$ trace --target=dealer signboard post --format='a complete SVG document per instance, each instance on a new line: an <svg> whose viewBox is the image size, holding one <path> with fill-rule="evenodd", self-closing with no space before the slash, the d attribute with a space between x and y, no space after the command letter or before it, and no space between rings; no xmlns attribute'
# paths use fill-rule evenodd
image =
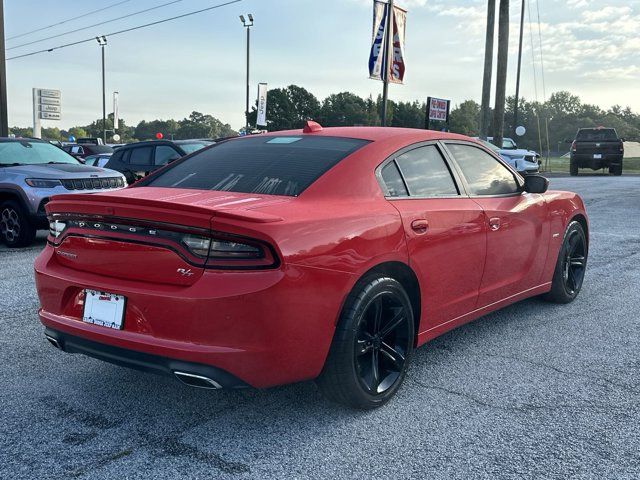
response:
<svg viewBox="0 0 640 480"><path fill-rule="evenodd" d="M33 136L36 138L41 138L41 120L60 120L61 116L61 94L60 90L43 89L33 88Z"/></svg>
<svg viewBox="0 0 640 480"><path fill-rule="evenodd" d="M450 100L432 97L428 97L427 101L425 129L430 129L431 123L433 121L438 121L445 122L448 131L449 125Z"/></svg>

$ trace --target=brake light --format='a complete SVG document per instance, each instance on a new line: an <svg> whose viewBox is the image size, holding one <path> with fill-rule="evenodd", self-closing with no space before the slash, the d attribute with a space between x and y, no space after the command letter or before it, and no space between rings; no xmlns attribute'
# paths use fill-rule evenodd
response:
<svg viewBox="0 0 640 480"><path fill-rule="evenodd" d="M181 256L194 265L212 268L244 270L274 268L280 264L273 248L267 243L259 240L216 231L213 232L174 225L162 229L161 225L125 219L112 219L101 217L92 217L76 216L70 217L51 216L49 220L50 243L56 246L63 242L67 235L91 236L107 234L110 238L114 237L126 239L134 236L136 242L165 246L181 252Z"/></svg>

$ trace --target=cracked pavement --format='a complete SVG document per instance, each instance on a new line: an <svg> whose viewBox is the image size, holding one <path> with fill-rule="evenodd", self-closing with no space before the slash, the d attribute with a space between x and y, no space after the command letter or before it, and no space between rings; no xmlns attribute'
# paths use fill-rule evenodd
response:
<svg viewBox="0 0 640 480"><path fill-rule="evenodd" d="M63 354L46 343L36 315L37 301L32 275L32 261L45 243L41 233L35 246L13 252L0 246L0 362L0 478L358 478L385 477L445 479L491 478L617 479L640 478L640 261L640 176L582 175L576 178L552 177L552 188L575 190L584 197L591 222L591 249L587 274L581 295L572 305L551 305L531 298L454 330L418 349L402 390L388 406L372 412L351 411L324 401L312 382L264 390L210 392L189 388L172 379L136 372L78 355Z"/></svg>

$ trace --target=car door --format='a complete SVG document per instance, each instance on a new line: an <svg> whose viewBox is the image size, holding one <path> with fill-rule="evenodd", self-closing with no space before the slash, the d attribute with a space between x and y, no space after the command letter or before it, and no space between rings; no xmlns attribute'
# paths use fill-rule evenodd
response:
<svg viewBox="0 0 640 480"><path fill-rule="evenodd" d="M409 256L409 262L419 279L422 295L421 333L462 316L475 308L485 260L486 238L484 215L481 207L462 192L450 167L443 156L440 148L435 142L413 146L401 151L379 167L378 174L386 191L386 198L401 214Z"/></svg>
<svg viewBox="0 0 640 480"><path fill-rule="evenodd" d="M478 308L483 307L526 291L539 285L547 254L549 239L548 207L543 195L523 192L521 179L515 173L487 151L473 144L458 142L446 142L446 147L455 161L470 197L484 210L487 234L487 256L478 299Z"/></svg>

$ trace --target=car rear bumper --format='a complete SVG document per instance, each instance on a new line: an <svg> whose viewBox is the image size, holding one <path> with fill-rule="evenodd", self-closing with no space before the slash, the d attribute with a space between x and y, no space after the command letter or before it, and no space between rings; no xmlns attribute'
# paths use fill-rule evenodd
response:
<svg viewBox="0 0 640 480"><path fill-rule="evenodd" d="M67 267L58 262L53 247L47 246L35 261L35 279L41 306L39 316L43 326L59 335L68 336L122 350L169 360L160 362L145 362L163 373L171 370L170 360L214 367L251 386L261 388L315 378L320 373L330 346L339 312L353 281L351 274L307 267L288 266L275 270L248 272L226 272L206 271L195 284L188 286L168 285L104 276ZM84 292L86 288L123 295L127 298L122 331L82 322ZM69 351L79 351L83 349L69 346ZM92 354L86 348L82 353ZM119 364L132 363L125 360Z"/></svg>
<svg viewBox="0 0 640 480"><path fill-rule="evenodd" d="M107 344L92 341L49 328L45 328L45 337L57 348L68 353L80 353L104 361L118 365L147 372L174 377L192 386L197 386L201 388L241 388L249 386L241 380L221 369L200 363L188 362L113 346Z"/></svg>
<svg viewBox="0 0 640 480"><path fill-rule="evenodd" d="M623 159L623 154L603 153L601 158L594 158L594 154L588 154L575 153L571 154L571 161L577 163L580 168L589 168L598 169L603 167L603 166L620 165Z"/></svg>

